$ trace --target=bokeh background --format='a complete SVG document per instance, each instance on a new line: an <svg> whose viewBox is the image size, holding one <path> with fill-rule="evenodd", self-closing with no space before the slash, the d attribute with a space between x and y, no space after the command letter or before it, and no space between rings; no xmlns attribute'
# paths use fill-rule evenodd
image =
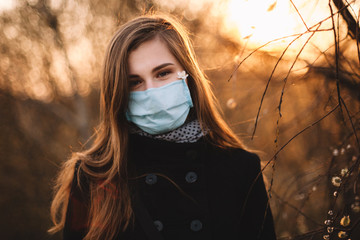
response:
<svg viewBox="0 0 360 240"><path fill-rule="evenodd" d="M159 11L176 15L189 30L201 66L211 81L225 118L248 147L257 151L262 160L278 235L278 239L360 239L359 149L360 107L359 1L341 0L182 0L4 0L0 0L0 11L0 217L1 239L61 239L61 233L50 235L46 232L51 225L49 214L53 180L61 165L73 152L86 148L88 139L93 133L99 119L99 86L102 62L107 43L118 26L134 17L150 11Z"/></svg>

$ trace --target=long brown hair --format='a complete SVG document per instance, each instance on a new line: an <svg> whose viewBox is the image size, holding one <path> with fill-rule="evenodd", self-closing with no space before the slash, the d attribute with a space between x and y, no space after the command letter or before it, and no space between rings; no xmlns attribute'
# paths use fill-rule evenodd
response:
<svg viewBox="0 0 360 240"><path fill-rule="evenodd" d="M88 232L85 239L113 239L117 232L125 230L133 219L133 214L128 186L127 157L129 124L125 116L128 104L129 87L127 79L128 73L128 59L129 53L143 43L157 37L164 41L171 52L189 75L188 83L194 105L192 109L200 123L202 128L208 132L206 139L215 145L225 148L231 147L242 148L244 146L224 121L219 112L218 103L211 89L210 83L200 68L195 56L194 51L186 30L179 22L170 16L158 15L146 15L134 19L121 26L112 39L108 47L104 64L101 86L101 119L94 143L88 150L74 154L63 166L57 179L55 189L55 195L51 207L51 214L54 225L48 232L57 232L64 227L70 192L74 176L75 164L79 163L77 178L79 178L80 169L89 180L90 201L88 225ZM103 186L110 184L115 190L118 198L114 198ZM102 223L100 228L97 223Z"/></svg>

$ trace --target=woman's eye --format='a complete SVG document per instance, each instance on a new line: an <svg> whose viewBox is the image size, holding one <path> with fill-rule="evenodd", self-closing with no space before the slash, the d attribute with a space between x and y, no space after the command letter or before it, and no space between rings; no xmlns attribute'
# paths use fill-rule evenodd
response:
<svg viewBox="0 0 360 240"><path fill-rule="evenodd" d="M130 84L130 88L133 88L139 85L140 83L141 85L141 81L139 80L131 80L129 86Z"/></svg>
<svg viewBox="0 0 360 240"><path fill-rule="evenodd" d="M160 78L162 78L170 74L172 72L168 71L163 71L159 73L158 76Z"/></svg>

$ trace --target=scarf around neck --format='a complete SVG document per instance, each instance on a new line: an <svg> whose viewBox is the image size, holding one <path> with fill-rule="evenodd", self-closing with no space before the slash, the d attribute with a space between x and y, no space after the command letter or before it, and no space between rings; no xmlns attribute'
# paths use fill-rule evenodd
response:
<svg viewBox="0 0 360 240"><path fill-rule="evenodd" d="M207 131L204 132L201 128L199 121L197 119L187 122L186 121L183 125L176 129L172 131L166 133L154 135L145 132L139 128L135 126L131 126L130 131L130 133L137 134L141 136L145 136L151 138L159 140L163 140L171 142L182 143L193 143L198 141L199 139L207 134Z"/></svg>

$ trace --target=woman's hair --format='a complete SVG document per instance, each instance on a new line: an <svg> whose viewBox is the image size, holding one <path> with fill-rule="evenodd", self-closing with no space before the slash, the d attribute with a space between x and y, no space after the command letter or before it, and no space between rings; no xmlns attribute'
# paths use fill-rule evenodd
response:
<svg viewBox="0 0 360 240"><path fill-rule="evenodd" d="M51 207L51 214L54 225L49 231L55 233L64 227L69 198L75 171L75 165L78 163L77 180L80 172L87 177L89 184L89 195L88 232L85 239L113 239L117 232L125 230L133 219L133 214L128 186L127 157L129 123L126 119L125 114L128 104L129 89L128 82L128 58L130 53L143 43L156 37L161 39L189 75L188 84L194 105L192 111L199 121L203 130L207 131L206 139L213 144L225 148L244 148L240 141L224 121L219 113L217 100L213 94L208 80L200 68L195 56L193 48L187 32L181 24L171 17L160 15L145 15L134 19L121 26L112 39L106 52L101 85L101 119L94 143L88 150L74 154L64 165L56 181L55 194ZM105 186L111 186L114 190L110 193ZM118 197L113 196L115 191ZM102 223L100 228L98 223Z"/></svg>

